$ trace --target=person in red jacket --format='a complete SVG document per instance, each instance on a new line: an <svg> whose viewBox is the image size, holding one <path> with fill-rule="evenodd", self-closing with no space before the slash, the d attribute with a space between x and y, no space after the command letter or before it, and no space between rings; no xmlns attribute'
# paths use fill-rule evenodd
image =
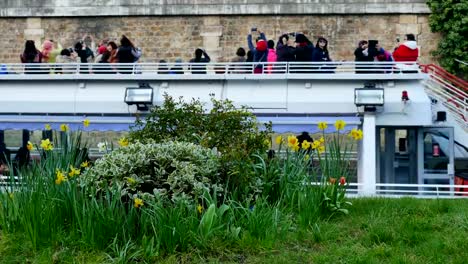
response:
<svg viewBox="0 0 468 264"><path fill-rule="evenodd" d="M419 53L419 51L417 47L417 43L416 43L414 34L407 34L405 37L405 42L397 47L393 53L393 57L396 62L401 62L399 61L405 62L410 61L408 62L417 61Z"/></svg>

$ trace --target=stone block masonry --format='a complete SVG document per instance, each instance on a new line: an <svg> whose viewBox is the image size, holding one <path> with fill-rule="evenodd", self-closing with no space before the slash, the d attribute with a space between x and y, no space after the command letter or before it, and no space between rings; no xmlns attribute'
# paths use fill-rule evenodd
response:
<svg viewBox="0 0 468 264"><path fill-rule="evenodd" d="M435 49L440 36L429 31L428 14L369 14L367 15L285 15L235 16L218 15L214 16L141 16L119 17L94 17L0 18L0 62L11 63L18 63L20 54L24 47L25 40L32 39L41 44L46 39L52 39L60 42L63 47L70 47L85 34L93 35L96 41L107 38L117 41L122 34L129 36L143 51L142 62L157 62L162 59L172 62L178 57L186 61L193 57L194 50L199 47L205 48L214 61L228 61L234 56L238 47L247 48L246 37L252 27L256 27L266 33L268 39L272 39L276 42L283 32L304 32L313 42L319 36L325 36L329 41L329 50L333 60L354 60L353 53L358 41L362 39L378 39L384 48L392 51L396 44L395 40L398 36L402 40L405 33L415 33L420 47L422 64L434 61L429 52Z"/></svg>

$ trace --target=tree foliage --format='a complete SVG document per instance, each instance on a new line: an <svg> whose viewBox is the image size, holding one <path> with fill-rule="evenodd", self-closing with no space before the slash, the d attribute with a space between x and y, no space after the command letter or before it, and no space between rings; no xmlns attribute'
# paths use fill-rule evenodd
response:
<svg viewBox="0 0 468 264"><path fill-rule="evenodd" d="M465 78L468 77L468 65L464 64L458 61L468 62L468 0L428 0L427 3L432 12L429 19L430 27L433 32L440 32L442 35L442 39L439 44L437 49L434 53L438 58L440 64L449 71Z"/></svg>

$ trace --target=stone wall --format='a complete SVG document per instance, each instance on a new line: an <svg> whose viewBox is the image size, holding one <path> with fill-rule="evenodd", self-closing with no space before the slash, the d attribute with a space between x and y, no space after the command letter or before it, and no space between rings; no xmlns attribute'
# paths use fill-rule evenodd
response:
<svg viewBox="0 0 468 264"><path fill-rule="evenodd" d="M316 36L325 36L329 41L329 49L333 60L354 60L353 51L359 40L364 39L378 39L384 48L394 50L396 37L403 39L404 34L409 33L416 34L418 42L421 47L421 62L425 63L433 61L430 55L430 51L436 48L439 39L439 35L431 33L428 24L428 15L389 14L391 15L294 15L242 16L186 16L182 17L166 16L100 17L48 18L0 18L0 62L15 63L19 62L19 55L24 47L25 40L32 39L41 44L46 39L53 39L60 42L65 47L70 47L85 34L93 35L96 41L106 38L118 40L121 34L127 34L143 51L142 62L156 62L162 59L172 62L178 57L188 62L197 47L205 48L214 61L225 61L233 57L237 48L242 47L247 48L246 37L252 27L257 27L265 32L268 38L276 41L283 32L303 32L315 42Z"/></svg>
<svg viewBox="0 0 468 264"><path fill-rule="evenodd" d="M0 5L0 17L37 17L114 16L187 15L231 15L258 14L269 15L306 14L387 14L392 13L421 14L429 12L424 0L78 0L1 0Z"/></svg>

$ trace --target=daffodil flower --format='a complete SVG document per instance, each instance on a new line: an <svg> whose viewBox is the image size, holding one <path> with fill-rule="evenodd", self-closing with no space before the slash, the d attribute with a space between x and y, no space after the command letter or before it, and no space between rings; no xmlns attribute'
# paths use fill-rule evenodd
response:
<svg viewBox="0 0 468 264"><path fill-rule="evenodd" d="M288 136L288 147L289 147L294 151L298 151L299 149L299 143L297 137L293 135L289 135L291 136Z"/></svg>
<svg viewBox="0 0 468 264"><path fill-rule="evenodd" d="M30 151L34 149L34 146L33 145L29 140L27 144L27 149Z"/></svg>
<svg viewBox="0 0 468 264"><path fill-rule="evenodd" d="M125 147L129 145L129 140L126 138L124 137L120 139L119 140L118 142L121 147Z"/></svg>
<svg viewBox="0 0 468 264"><path fill-rule="evenodd" d="M51 130L51 125L49 124L45 124L45 130Z"/></svg>
<svg viewBox="0 0 468 264"><path fill-rule="evenodd" d="M311 143L309 141L305 140L304 140L301 145L302 148L307 150L308 149L311 147Z"/></svg>
<svg viewBox="0 0 468 264"><path fill-rule="evenodd" d="M66 124L61 124L60 127L60 131L65 132L69 131L69 126Z"/></svg>
<svg viewBox="0 0 468 264"><path fill-rule="evenodd" d="M85 168L89 167L89 162L87 161L85 161L81 163L80 167Z"/></svg>
<svg viewBox="0 0 468 264"><path fill-rule="evenodd" d="M58 170L56 172L56 177L55 184L59 185L63 182L67 180L67 179L63 173L62 171Z"/></svg>
<svg viewBox="0 0 468 264"><path fill-rule="evenodd" d="M361 140L363 138L363 134L362 130L353 128L349 134L349 136L353 138L355 140Z"/></svg>
<svg viewBox="0 0 468 264"><path fill-rule="evenodd" d="M325 122L319 122L318 124L318 128L323 131L324 130L326 130L328 126L329 125Z"/></svg>
<svg viewBox="0 0 468 264"><path fill-rule="evenodd" d="M276 137L275 141L277 145L278 145L282 144L283 140L283 137L280 135Z"/></svg>
<svg viewBox="0 0 468 264"><path fill-rule="evenodd" d="M337 131L342 130L344 129L346 125L345 121L341 120L337 120L335 123L335 127Z"/></svg>
<svg viewBox="0 0 468 264"><path fill-rule="evenodd" d="M50 141L49 139L44 139L46 140L41 140L41 144L40 145L43 150L48 151L53 150L53 145Z"/></svg>
<svg viewBox="0 0 468 264"><path fill-rule="evenodd" d="M319 153L320 154L325 152L325 146L322 145L317 148L317 149Z"/></svg>
<svg viewBox="0 0 468 264"><path fill-rule="evenodd" d="M134 206L135 208L139 208L144 205L144 201L143 200L139 198L135 198L134 201Z"/></svg>
<svg viewBox="0 0 468 264"><path fill-rule="evenodd" d="M203 211L203 207L199 204L197 207L197 211L201 214Z"/></svg>
<svg viewBox="0 0 468 264"><path fill-rule="evenodd" d="M70 165L70 172L67 174L71 177L77 176L80 175L81 171L80 173L80 169L76 168L74 168L74 167Z"/></svg>
<svg viewBox="0 0 468 264"><path fill-rule="evenodd" d="M310 159L310 155L308 154L307 153L304 157L304 161L306 161Z"/></svg>
<svg viewBox="0 0 468 264"><path fill-rule="evenodd" d="M83 126L86 127L88 127L90 124L90 120L89 119L85 119L83 122Z"/></svg>

